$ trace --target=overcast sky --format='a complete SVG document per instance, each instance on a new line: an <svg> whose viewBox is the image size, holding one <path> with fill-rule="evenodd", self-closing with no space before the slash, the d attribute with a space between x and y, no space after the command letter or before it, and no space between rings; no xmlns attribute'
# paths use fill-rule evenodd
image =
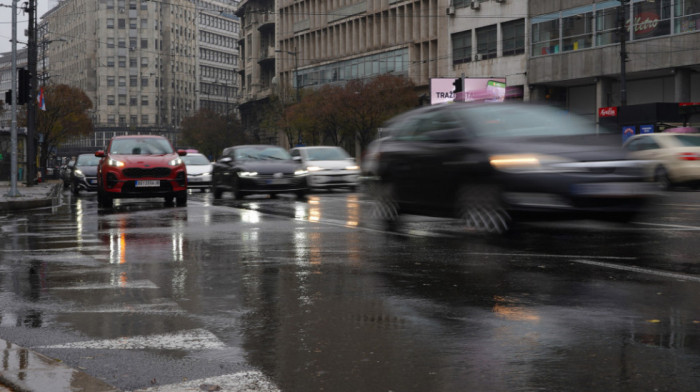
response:
<svg viewBox="0 0 700 392"><path fill-rule="evenodd" d="M12 48L10 41L12 37L12 0L0 0L0 53L10 52ZM24 33L27 27L28 17L22 10L27 0L22 0L17 2L17 38L18 42L17 47L18 50L26 47L27 38ZM58 3L56 0L36 0L38 8L37 19L40 20L41 16Z"/></svg>

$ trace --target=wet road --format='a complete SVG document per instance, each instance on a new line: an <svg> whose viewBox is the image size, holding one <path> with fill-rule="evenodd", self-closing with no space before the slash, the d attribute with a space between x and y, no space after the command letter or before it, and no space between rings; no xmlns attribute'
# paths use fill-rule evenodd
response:
<svg viewBox="0 0 700 392"><path fill-rule="evenodd" d="M222 390L297 391L700 391L700 224L700 192L667 192L656 211L627 226L592 222L525 224L510 236L497 238L469 235L453 222L410 218L399 233L385 233L374 218L369 203L359 193L319 193L302 202L293 198L212 201L210 193L192 193L187 207L165 207L158 200L119 200L111 210L98 210L94 194L75 197L66 191L61 206L0 216L0 337L62 361L127 391L167 386L174 390L220 385Z"/></svg>

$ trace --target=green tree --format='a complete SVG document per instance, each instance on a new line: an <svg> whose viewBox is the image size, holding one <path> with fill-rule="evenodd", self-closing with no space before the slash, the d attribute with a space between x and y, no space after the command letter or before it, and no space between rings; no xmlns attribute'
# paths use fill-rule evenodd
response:
<svg viewBox="0 0 700 392"><path fill-rule="evenodd" d="M183 144L194 147L203 154L214 159L219 157L224 148L235 145L247 143L247 139L244 134L241 124L234 116L221 115L208 109L201 109L192 116L185 118L181 123L181 140Z"/></svg>
<svg viewBox="0 0 700 392"><path fill-rule="evenodd" d="M95 132L89 112L93 105L91 101L82 89L62 84L50 85L44 87L44 97L46 110L37 109L37 132L42 135L42 141L39 145L39 160L44 166L48 157L48 153L72 138L88 136Z"/></svg>

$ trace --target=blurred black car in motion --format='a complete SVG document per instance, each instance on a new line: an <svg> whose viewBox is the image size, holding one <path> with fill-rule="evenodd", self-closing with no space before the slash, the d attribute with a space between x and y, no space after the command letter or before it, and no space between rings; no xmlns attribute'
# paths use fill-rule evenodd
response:
<svg viewBox="0 0 700 392"><path fill-rule="evenodd" d="M215 199L220 199L225 191L232 192L235 198L239 199L252 194L269 194L273 196L280 193L294 193L300 198L306 196L309 191L307 180L307 172L299 162L293 160L289 152L281 147L270 145L241 145L224 149L221 158L213 164L212 177L212 191Z"/></svg>
<svg viewBox="0 0 700 392"><path fill-rule="evenodd" d="M655 195L655 185L644 181L641 163L627 158L622 148L620 134L595 129L595 125L576 116L551 107L522 104L499 103L481 104L452 103L416 109L393 118L382 128L389 131L390 136L383 139L376 154L376 175L368 190L376 198L379 214L386 223L394 225L400 213L462 218L469 229L484 232L503 232L508 230L514 221L556 218L587 218L607 220L627 221L643 210L647 201Z"/></svg>

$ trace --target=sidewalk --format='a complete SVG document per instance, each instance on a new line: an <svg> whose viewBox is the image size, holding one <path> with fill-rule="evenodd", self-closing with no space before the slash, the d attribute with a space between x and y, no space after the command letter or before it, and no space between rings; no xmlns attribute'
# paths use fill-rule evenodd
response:
<svg viewBox="0 0 700 392"><path fill-rule="evenodd" d="M57 201L62 189L62 180L50 180L30 187L28 187L22 182L17 182L17 196L9 196L11 189L11 185L9 181L0 181L0 212L5 212L15 210L19 210L50 206Z"/></svg>
<svg viewBox="0 0 700 392"><path fill-rule="evenodd" d="M56 360L0 339L0 355L4 360L0 363L0 392L42 392L46 391L57 392L75 392L80 391L103 392L117 392L117 389L83 372L71 368ZM51 206L58 203L63 187L61 180L51 180L29 187L22 183L17 183L17 189L19 196L12 197L8 195L11 189L10 181L0 181L0 213L12 211Z"/></svg>

